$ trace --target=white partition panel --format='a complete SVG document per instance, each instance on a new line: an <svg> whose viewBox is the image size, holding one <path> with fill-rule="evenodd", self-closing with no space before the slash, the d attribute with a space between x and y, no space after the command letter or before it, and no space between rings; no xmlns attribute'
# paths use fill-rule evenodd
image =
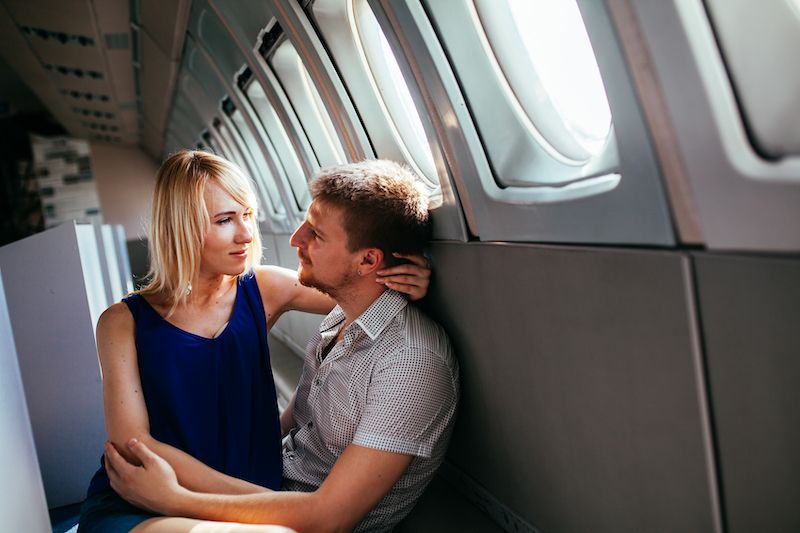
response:
<svg viewBox="0 0 800 533"><path fill-rule="evenodd" d="M119 268L119 272L120 282L122 289L121 297L133 291L134 289L133 280L124 226L121 224L114 224L112 228L117 263Z"/></svg>
<svg viewBox="0 0 800 533"><path fill-rule="evenodd" d="M39 469L17 358L2 282L0 280L0 429L0 491L0 515L5 531L22 531L35 533L51 531L44 491Z"/></svg>
<svg viewBox="0 0 800 533"><path fill-rule="evenodd" d="M94 327L105 302L101 265L93 226L68 223L8 245L0 247L0 266L28 409L48 506L52 508L82 501L91 476L98 466L105 436L99 366L96 353Z"/></svg>

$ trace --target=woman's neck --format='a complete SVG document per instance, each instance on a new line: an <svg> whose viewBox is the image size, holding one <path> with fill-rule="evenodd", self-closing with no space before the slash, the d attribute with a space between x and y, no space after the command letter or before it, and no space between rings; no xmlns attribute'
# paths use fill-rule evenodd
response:
<svg viewBox="0 0 800 533"><path fill-rule="evenodd" d="M222 275L210 277L201 275L197 275L191 282L191 291L187 299L187 303L198 305L206 305L210 303L216 302L228 293L236 285L237 276Z"/></svg>

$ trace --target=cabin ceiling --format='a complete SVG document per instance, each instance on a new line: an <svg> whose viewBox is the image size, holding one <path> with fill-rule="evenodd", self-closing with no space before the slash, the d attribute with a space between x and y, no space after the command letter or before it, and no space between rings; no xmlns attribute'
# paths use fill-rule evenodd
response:
<svg viewBox="0 0 800 533"><path fill-rule="evenodd" d="M160 159L182 51L191 0L0 0L0 54L71 136L120 144L139 144L156 159Z"/></svg>

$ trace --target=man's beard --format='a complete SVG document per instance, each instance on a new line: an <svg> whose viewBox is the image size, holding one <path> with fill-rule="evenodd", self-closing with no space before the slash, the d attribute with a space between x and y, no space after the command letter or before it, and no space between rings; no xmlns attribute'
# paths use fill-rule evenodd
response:
<svg viewBox="0 0 800 533"><path fill-rule="evenodd" d="M301 266L298 273L298 279L302 285L315 289L329 296L334 299L349 287L356 276L354 273L350 272L343 273L335 282L327 283L321 281Z"/></svg>

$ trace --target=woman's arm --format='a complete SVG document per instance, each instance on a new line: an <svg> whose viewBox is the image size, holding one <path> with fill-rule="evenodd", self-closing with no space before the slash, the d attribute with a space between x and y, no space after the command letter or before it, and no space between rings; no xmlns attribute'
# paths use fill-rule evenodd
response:
<svg viewBox="0 0 800 533"><path fill-rule="evenodd" d="M167 460L175 470L182 484L195 487L196 491L208 493L245 494L267 491L263 487L223 474L209 467L182 451L154 439L149 432L149 420L142 392L134 336L134 323L132 315L124 303L118 303L113 305L102 314L97 324L97 345L102 369L104 408L107 432L111 443L131 464L138 464L138 459L128 451L127 442L134 437L145 443Z"/></svg>
<svg viewBox="0 0 800 533"><path fill-rule="evenodd" d="M327 314L336 304L330 297L315 289L304 286L299 282L297 271L277 266L270 265L256 267L256 273L267 318L267 324L270 329L285 311L295 310L318 314ZM429 286L431 270L427 259L423 256L394 254L396 257L405 259L411 262L379 270L376 282L381 283L392 289L405 294L413 301L419 300L426 295Z"/></svg>

